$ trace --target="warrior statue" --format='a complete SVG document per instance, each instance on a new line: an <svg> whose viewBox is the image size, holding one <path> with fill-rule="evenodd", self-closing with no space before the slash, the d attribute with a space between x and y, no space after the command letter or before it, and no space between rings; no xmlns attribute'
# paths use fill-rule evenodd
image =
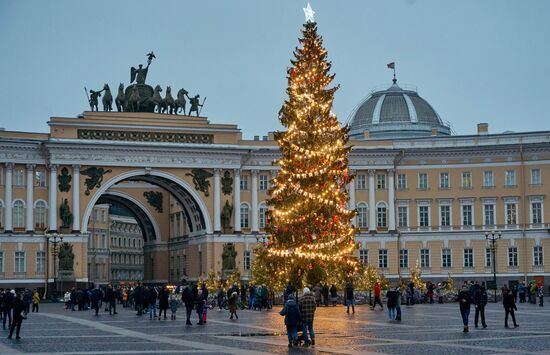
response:
<svg viewBox="0 0 550 355"><path fill-rule="evenodd" d="M101 97L101 92L105 90L96 91L92 90L89 90L90 95L88 99L89 99L89 102L91 110L93 112L95 107L95 111L98 111L98 98Z"/></svg>
<svg viewBox="0 0 550 355"><path fill-rule="evenodd" d="M68 243L64 243L60 246L58 255L59 257L59 268L60 272L63 271L73 271L73 267L74 255L72 246Z"/></svg>
<svg viewBox="0 0 550 355"><path fill-rule="evenodd" d="M199 101L200 95L197 95L193 97L192 98L188 96L190 104L190 110L188 115L191 115L192 112L196 112L196 116L198 117L200 112L198 108L203 106L203 104L200 104L200 99Z"/></svg>
<svg viewBox="0 0 550 355"><path fill-rule="evenodd" d="M232 243L228 243L224 245L222 256L222 269L225 270L234 270L236 266L235 260L237 253L233 244Z"/></svg>
<svg viewBox="0 0 550 355"><path fill-rule="evenodd" d="M231 224L231 220L233 209L233 208L226 199L226 202L222 210L221 217L221 223L224 230L225 233L229 227L230 229Z"/></svg>
<svg viewBox="0 0 550 355"><path fill-rule="evenodd" d="M72 222L73 216L71 212L70 213L70 208L68 204L68 200L66 197L60 207L59 211L62 222L62 228L69 228Z"/></svg>

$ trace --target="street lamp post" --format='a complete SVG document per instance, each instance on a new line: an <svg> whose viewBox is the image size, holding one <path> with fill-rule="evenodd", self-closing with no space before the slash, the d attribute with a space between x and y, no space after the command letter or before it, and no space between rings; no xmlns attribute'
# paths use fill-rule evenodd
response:
<svg viewBox="0 0 550 355"><path fill-rule="evenodd" d="M490 232L485 232L485 236L487 240L491 242L492 262L493 272L494 294L494 302L497 303L497 293L496 272L496 241L501 238L502 233L500 232L502 231L492 231Z"/></svg>
<svg viewBox="0 0 550 355"><path fill-rule="evenodd" d="M58 234L59 233L46 233L45 235L46 241L47 243L52 245L51 252L52 257L53 255L53 274L55 289L56 293L58 291L57 286L57 273L56 262L57 256L59 253L59 249L58 244L64 243L63 242L63 236Z"/></svg>

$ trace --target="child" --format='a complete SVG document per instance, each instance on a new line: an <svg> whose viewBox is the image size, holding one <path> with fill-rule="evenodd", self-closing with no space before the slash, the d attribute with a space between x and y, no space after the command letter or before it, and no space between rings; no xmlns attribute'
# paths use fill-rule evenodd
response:
<svg viewBox="0 0 550 355"><path fill-rule="evenodd" d="M209 307L209 306L206 300L204 300L202 314L202 319L203 323L206 323L207 321L207 314Z"/></svg>
<svg viewBox="0 0 550 355"><path fill-rule="evenodd" d="M175 293L171 293L169 302L171 313L171 320L176 320L176 314L178 306L178 300Z"/></svg>

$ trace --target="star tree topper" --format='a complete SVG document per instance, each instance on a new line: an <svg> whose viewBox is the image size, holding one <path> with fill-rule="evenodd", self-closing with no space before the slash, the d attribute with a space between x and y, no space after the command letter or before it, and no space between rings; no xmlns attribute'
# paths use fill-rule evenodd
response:
<svg viewBox="0 0 550 355"><path fill-rule="evenodd" d="M315 22L314 17L315 12L313 10L311 7L310 3L308 3L306 8L303 8L304 14L305 12L306 22Z"/></svg>

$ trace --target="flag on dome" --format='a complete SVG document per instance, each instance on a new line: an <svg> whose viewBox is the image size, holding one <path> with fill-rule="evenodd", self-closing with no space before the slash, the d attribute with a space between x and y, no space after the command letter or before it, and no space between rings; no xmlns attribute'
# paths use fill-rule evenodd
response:
<svg viewBox="0 0 550 355"><path fill-rule="evenodd" d="M388 63L387 66L387 67L391 69L395 69L395 62L390 62L392 63Z"/></svg>

